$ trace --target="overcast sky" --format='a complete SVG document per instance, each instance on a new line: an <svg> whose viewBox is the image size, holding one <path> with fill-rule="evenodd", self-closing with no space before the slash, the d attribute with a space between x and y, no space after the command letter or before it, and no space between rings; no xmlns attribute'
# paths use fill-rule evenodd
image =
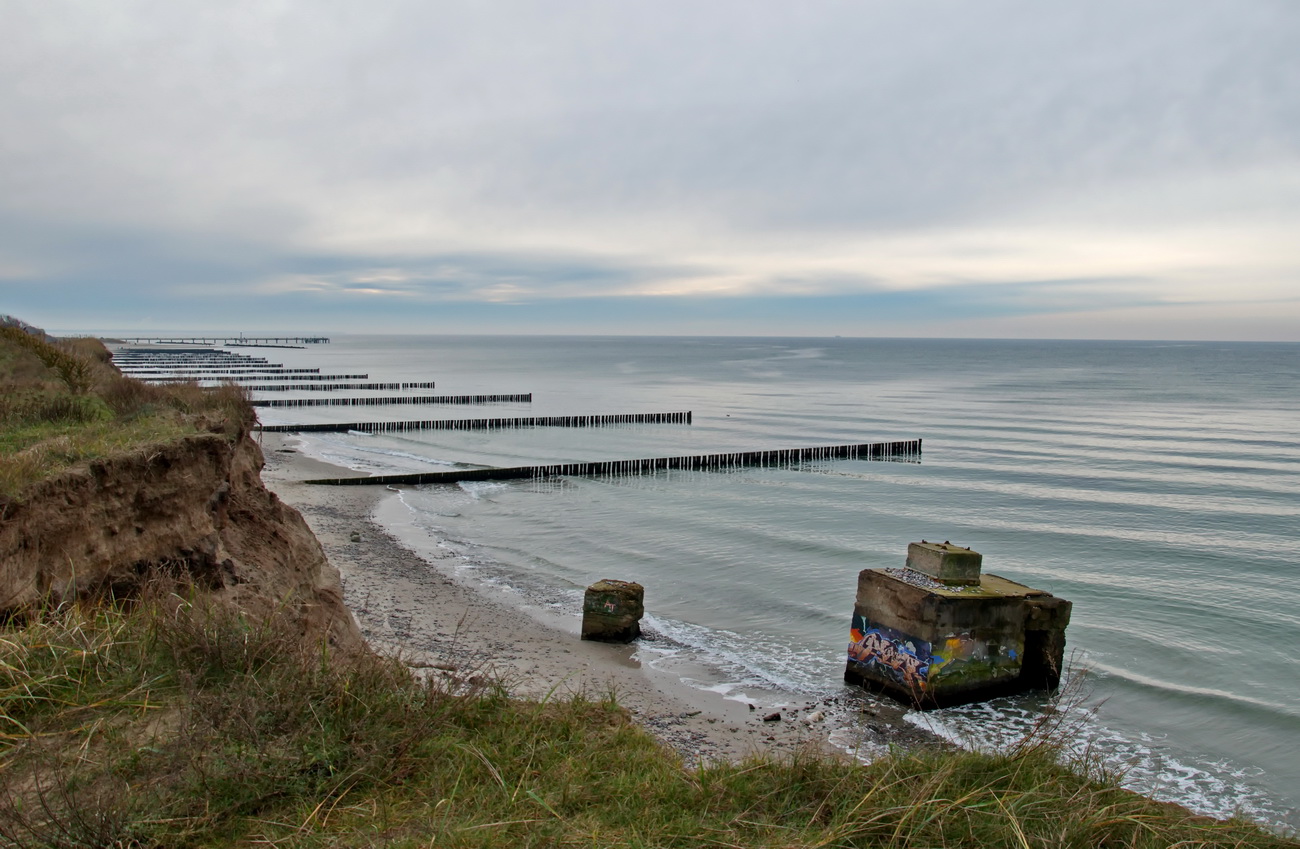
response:
<svg viewBox="0 0 1300 849"><path fill-rule="evenodd" d="M1300 340L1300 3L1295 0L968 0L823 2L628 0L505 2L266 0L247 2L0 0L0 310L55 329L734 334Z"/></svg>

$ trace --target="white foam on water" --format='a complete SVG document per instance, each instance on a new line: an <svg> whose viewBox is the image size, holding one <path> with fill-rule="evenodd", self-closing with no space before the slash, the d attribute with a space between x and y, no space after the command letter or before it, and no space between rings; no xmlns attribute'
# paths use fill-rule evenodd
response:
<svg viewBox="0 0 1300 849"><path fill-rule="evenodd" d="M739 634L734 632L656 616L647 613L643 620L645 629L668 640L679 652L686 651L695 660L717 670L723 681L738 687L745 686L779 690L792 694L812 694L823 688L820 678L807 672L811 658L806 658L778 641L761 634Z"/></svg>
<svg viewBox="0 0 1300 849"><path fill-rule="evenodd" d="M348 452L337 450L337 447L313 438L299 437L296 443L297 449L304 455L317 460L358 472L368 471L363 461Z"/></svg>
<svg viewBox="0 0 1300 849"><path fill-rule="evenodd" d="M442 467L458 465L451 461L400 450L358 445L351 446L354 451L368 455L376 455L394 460L399 459L413 461L422 467L416 471L428 466ZM393 465L394 470L399 473L413 470L407 465ZM374 434L365 434L369 437Z"/></svg>
<svg viewBox="0 0 1300 849"><path fill-rule="evenodd" d="M510 484L488 481L461 481L457 484L461 490L465 492L475 499L481 499L510 488Z"/></svg>
<svg viewBox="0 0 1300 849"><path fill-rule="evenodd" d="M682 681L689 684L697 689L719 695L728 700L740 703L751 703L753 700L739 683L732 682L710 683L687 678L683 678Z"/></svg>
<svg viewBox="0 0 1300 849"><path fill-rule="evenodd" d="M1218 818L1241 816L1261 823L1297 823L1297 812L1279 805L1255 781L1264 771L1222 761L1194 766L1179 759L1159 739L1147 734L1126 734L1106 726L1100 717L1100 705L1060 704L1059 714L1048 718L1065 733L1053 734L1064 743L1063 760L1083 770L1092 770L1120 778L1122 786L1161 801L1177 803L1197 813ZM924 712L910 710L904 720L972 751L1005 752L1025 740L1045 720L1043 697L1009 697L981 703Z"/></svg>
<svg viewBox="0 0 1300 849"><path fill-rule="evenodd" d="M355 471L373 474L397 474L422 471L456 465L452 462L410 452L373 445L360 444L356 436L350 434L310 435L297 435L295 444L302 453L310 457ZM370 439L374 434L358 434Z"/></svg>

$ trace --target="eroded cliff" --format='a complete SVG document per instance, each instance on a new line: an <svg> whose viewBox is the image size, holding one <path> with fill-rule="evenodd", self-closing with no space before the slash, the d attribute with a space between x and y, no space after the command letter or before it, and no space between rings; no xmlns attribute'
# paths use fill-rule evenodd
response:
<svg viewBox="0 0 1300 849"><path fill-rule="evenodd" d="M131 595L158 578L177 578L255 617L282 616L297 622L305 639L327 643L336 651L354 653L368 650L343 600L339 577L301 516L264 487L259 474L264 461L259 446L243 431L234 437L223 433L198 434L89 464L34 484L17 500L0 507L0 611L12 613L93 594Z"/></svg>

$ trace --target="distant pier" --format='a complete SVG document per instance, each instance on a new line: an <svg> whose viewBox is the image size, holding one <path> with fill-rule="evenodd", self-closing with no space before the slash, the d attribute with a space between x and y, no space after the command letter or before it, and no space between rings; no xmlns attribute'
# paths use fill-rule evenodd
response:
<svg viewBox="0 0 1300 849"><path fill-rule="evenodd" d="M341 432L358 431L368 433L380 433L427 430L480 430L537 427L597 427L624 424L692 424L692 411L681 412L593 415L435 420L309 424L261 425L259 429L264 432Z"/></svg>
<svg viewBox="0 0 1300 849"><path fill-rule="evenodd" d="M329 337L321 336L289 337L248 337L240 335L238 336L218 336L194 337L182 336L160 337L138 337L122 338L122 341L134 344L207 345L257 346L277 347L290 345L327 344L331 341Z"/></svg>
<svg viewBox="0 0 1300 849"><path fill-rule="evenodd" d="M919 462L921 457L921 439L916 440L687 456L571 463L502 468L461 469L455 471L308 480L304 483L324 485L409 485L455 483L467 481L526 479L558 476L644 475L666 470L713 471L742 467L782 467L827 460L884 460Z"/></svg>

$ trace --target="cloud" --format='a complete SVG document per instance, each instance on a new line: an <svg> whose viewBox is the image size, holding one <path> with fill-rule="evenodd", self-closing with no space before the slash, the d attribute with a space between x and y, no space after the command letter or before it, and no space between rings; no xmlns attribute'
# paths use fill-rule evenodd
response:
<svg viewBox="0 0 1300 849"><path fill-rule="evenodd" d="M55 314L72 290L107 307L151 304L182 317L187 304L237 298L248 304L298 304L285 315L340 316L364 302L375 328L440 304L537 305L552 301L594 304L749 300L722 329L768 323L759 309L798 299L881 298L892 292L928 292L936 302L965 287L983 322L1024 309L1053 315L1065 290L1120 311L1205 302L1268 303L1295 289L1300 255L1300 102L1290 95L1300 83L1300 10L1283 0L1125 3L1107 0L1067 8L1019 0L913 5L881 2L557 3L235 3L204 7L131 1L93 6L53 1L0 4L0 22L12 36L0 59L0 112L9 130L0 142L0 294Z"/></svg>

